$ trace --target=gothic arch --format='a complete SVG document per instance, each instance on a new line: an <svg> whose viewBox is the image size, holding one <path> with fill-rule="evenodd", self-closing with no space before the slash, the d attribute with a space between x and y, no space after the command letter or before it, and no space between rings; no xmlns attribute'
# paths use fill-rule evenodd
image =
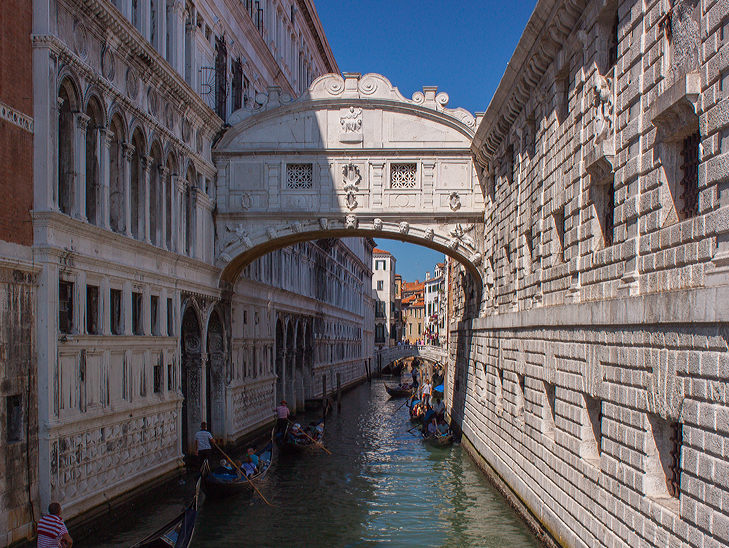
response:
<svg viewBox="0 0 729 548"><path fill-rule="evenodd" d="M103 93L96 86L92 85L87 88L83 103L83 110L88 113L89 108L94 109L94 114L97 119L100 128L106 128L108 124L107 111Z"/></svg>
<svg viewBox="0 0 729 548"><path fill-rule="evenodd" d="M70 100L69 109L73 112L78 112L82 110L81 89L81 85L77 76L73 70L68 67L64 67L60 72L58 76L58 81L57 96L59 96L64 88Z"/></svg>

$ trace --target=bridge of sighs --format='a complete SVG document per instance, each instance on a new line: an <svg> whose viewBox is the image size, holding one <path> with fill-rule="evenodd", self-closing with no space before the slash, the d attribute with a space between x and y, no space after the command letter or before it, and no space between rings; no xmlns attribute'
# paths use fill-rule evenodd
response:
<svg viewBox="0 0 729 548"><path fill-rule="evenodd" d="M239 109L227 120L231 126L216 145L213 156L218 172L218 192L216 226L216 261L221 270L221 286L230 288L248 263L274 250L304 241L352 236L398 239L438 250L460 261L471 275L474 291L470 299L472 311L480 301L482 285L482 234L484 197L470 148L476 125L474 117L463 109L447 109L448 96L428 86L408 100L381 75L345 74L344 78L331 74L317 79L305 94L294 100L275 87L256 97L256 109Z"/></svg>

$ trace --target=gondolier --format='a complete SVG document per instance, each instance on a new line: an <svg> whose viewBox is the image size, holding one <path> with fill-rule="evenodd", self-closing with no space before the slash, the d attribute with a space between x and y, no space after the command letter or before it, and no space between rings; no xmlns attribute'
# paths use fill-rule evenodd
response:
<svg viewBox="0 0 729 548"><path fill-rule="evenodd" d="M276 433L284 433L288 425L288 419L290 412L287 406L287 402L283 399L275 410L276 415L277 419L276 429Z"/></svg>
<svg viewBox="0 0 729 548"><path fill-rule="evenodd" d="M39 521L37 525L37 548L71 548L73 541L61 517L61 508L60 504L56 502L52 502L48 508L48 514L44 515Z"/></svg>

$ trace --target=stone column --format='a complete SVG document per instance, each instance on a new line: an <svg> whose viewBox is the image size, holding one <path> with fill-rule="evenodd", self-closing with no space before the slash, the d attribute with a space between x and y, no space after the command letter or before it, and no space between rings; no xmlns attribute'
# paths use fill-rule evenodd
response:
<svg viewBox="0 0 729 548"><path fill-rule="evenodd" d="M160 233L160 237L158 241L159 245L164 249L168 249L166 241L166 231L167 223L166 219L167 213L167 195L169 191L167 177L169 171L166 166L160 165L158 169L161 185L159 186L160 190L158 198L161 202L161 207L157 208L161 218L157 224L157 229Z"/></svg>
<svg viewBox="0 0 729 548"><path fill-rule="evenodd" d="M138 28L145 39L150 41L151 35L151 5L149 1L141 1L139 4L139 15L138 22L139 26Z"/></svg>
<svg viewBox="0 0 729 548"><path fill-rule="evenodd" d="M100 212L96 213L101 217L101 226L110 230L110 179L111 159L110 154L111 140L113 136L113 132L102 127L98 132L100 171Z"/></svg>
<svg viewBox="0 0 729 548"><path fill-rule="evenodd" d="M157 28L155 34L155 48L163 58L168 59L166 50L167 34L167 0L153 0L156 4L157 11L156 18Z"/></svg>
<svg viewBox="0 0 729 548"><path fill-rule="evenodd" d="M179 252L179 248L178 244L179 240L179 224L178 220L179 214L179 185L180 177L176 175L172 175L170 178L170 184L168 190L171 194L170 204L171 203L170 221L171 225L171 243L170 251Z"/></svg>
<svg viewBox="0 0 729 548"><path fill-rule="evenodd" d="M86 191L85 187L86 177L86 134L88 123L90 118L82 113L76 113L74 117L75 127L75 145L74 149L75 167L75 172L73 184L74 194L75 199L72 208L72 216L82 220L86 221Z"/></svg>
<svg viewBox="0 0 729 548"><path fill-rule="evenodd" d="M189 189L189 199L191 203L190 208L191 218L186 220L190 228L189 233L189 239L190 237L189 246L190 250L189 257L196 257L197 243L197 218L198 188L194 186Z"/></svg>
<svg viewBox="0 0 729 548"><path fill-rule="evenodd" d="M140 219L143 225L143 231L140 231L140 236L143 235L143 239L146 243L151 244L150 225L150 177L151 169L153 169L153 162L154 158L151 156L141 156L144 174L144 179L143 183L144 191L143 214Z"/></svg>
<svg viewBox="0 0 729 548"><path fill-rule="evenodd" d="M124 188L124 213L125 217L124 222L124 232L127 236L132 237L131 216L131 186L132 166L131 162L135 147L129 143L124 143L123 147L124 167L123 165Z"/></svg>
<svg viewBox="0 0 729 548"><path fill-rule="evenodd" d="M179 221L177 226L178 238L178 252L184 255L186 251L187 239L186 225L187 221L187 215L186 200L189 198L187 194L189 185L187 180L183 179L178 180L177 193L177 199L179 216Z"/></svg>
<svg viewBox="0 0 729 548"><path fill-rule="evenodd" d="M196 50L196 38L197 28L196 23L197 13L195 7L190 14L190 24L185 26L186 42L190 46L185 48L183 58L181 61L186 67L185 73L189 74L189 78L186 79L195 92L198 90L197 83L198 82L196 56L195 54ZM189 68L187 66L189 58Z"/></svg>
<svg viewBox="0 0 729 548"><path fill-rule="evenodd" d="M172 12L170 18L172 25L172 29L170 29L170 41L168 55L168 60L175 70L184 78L184 48L185 36L184 32L185 26L185 14L184 3L179 0L173 0L167 9Z"/></svg>

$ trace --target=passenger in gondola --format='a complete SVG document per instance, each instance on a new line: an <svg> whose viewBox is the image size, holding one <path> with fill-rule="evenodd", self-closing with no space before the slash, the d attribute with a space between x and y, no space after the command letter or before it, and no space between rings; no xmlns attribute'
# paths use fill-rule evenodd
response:
<svg viewBox="0 0 729 548"><path fill-rule="evenodd" d="M430 405L424 405L424 410L425 408L424 414L423 421L424 419L424 424L429 424L432 419L432 418L436 416L436 413Z"/></svg>
<svg viewBox="0 0 729 548"><path fill-rule="evenodd" d="M437 419L434 415L431 420L427 425L427 428L426 433L428 437L437 436L439 432L438 428Z"/></svg>
<svg viewBox="0 0 729 548"><path fill-rule="evenodd" d="M447 436L449 433L449 427L445 420L441 418L438 422L438 432L440 436Z"/></svg>
<svg viewBox="0 0 729 548"><path fill-rule="evenodd" d="M442 402L440 398L436 398L435 404L433 405L433 409L436 413L439 419L443 419L445 411L445 406L444 402Z"/></svg>
<svg viewBox="0 0 729 548"><path fill-rule="evenodd" d="M310 437L316 440L323 432L323 428L322 430L321 426L314 422L310 422L310 423L307 428L308 433Z"/></svg>
<svg viewBox="0 0 729 548"><path fill-rule="evenodd" d="M255 469L258 469L259 465L259 458L255 453L255 447L251 446L250 445L247 449L247 458L249 458Z"/></svg>

